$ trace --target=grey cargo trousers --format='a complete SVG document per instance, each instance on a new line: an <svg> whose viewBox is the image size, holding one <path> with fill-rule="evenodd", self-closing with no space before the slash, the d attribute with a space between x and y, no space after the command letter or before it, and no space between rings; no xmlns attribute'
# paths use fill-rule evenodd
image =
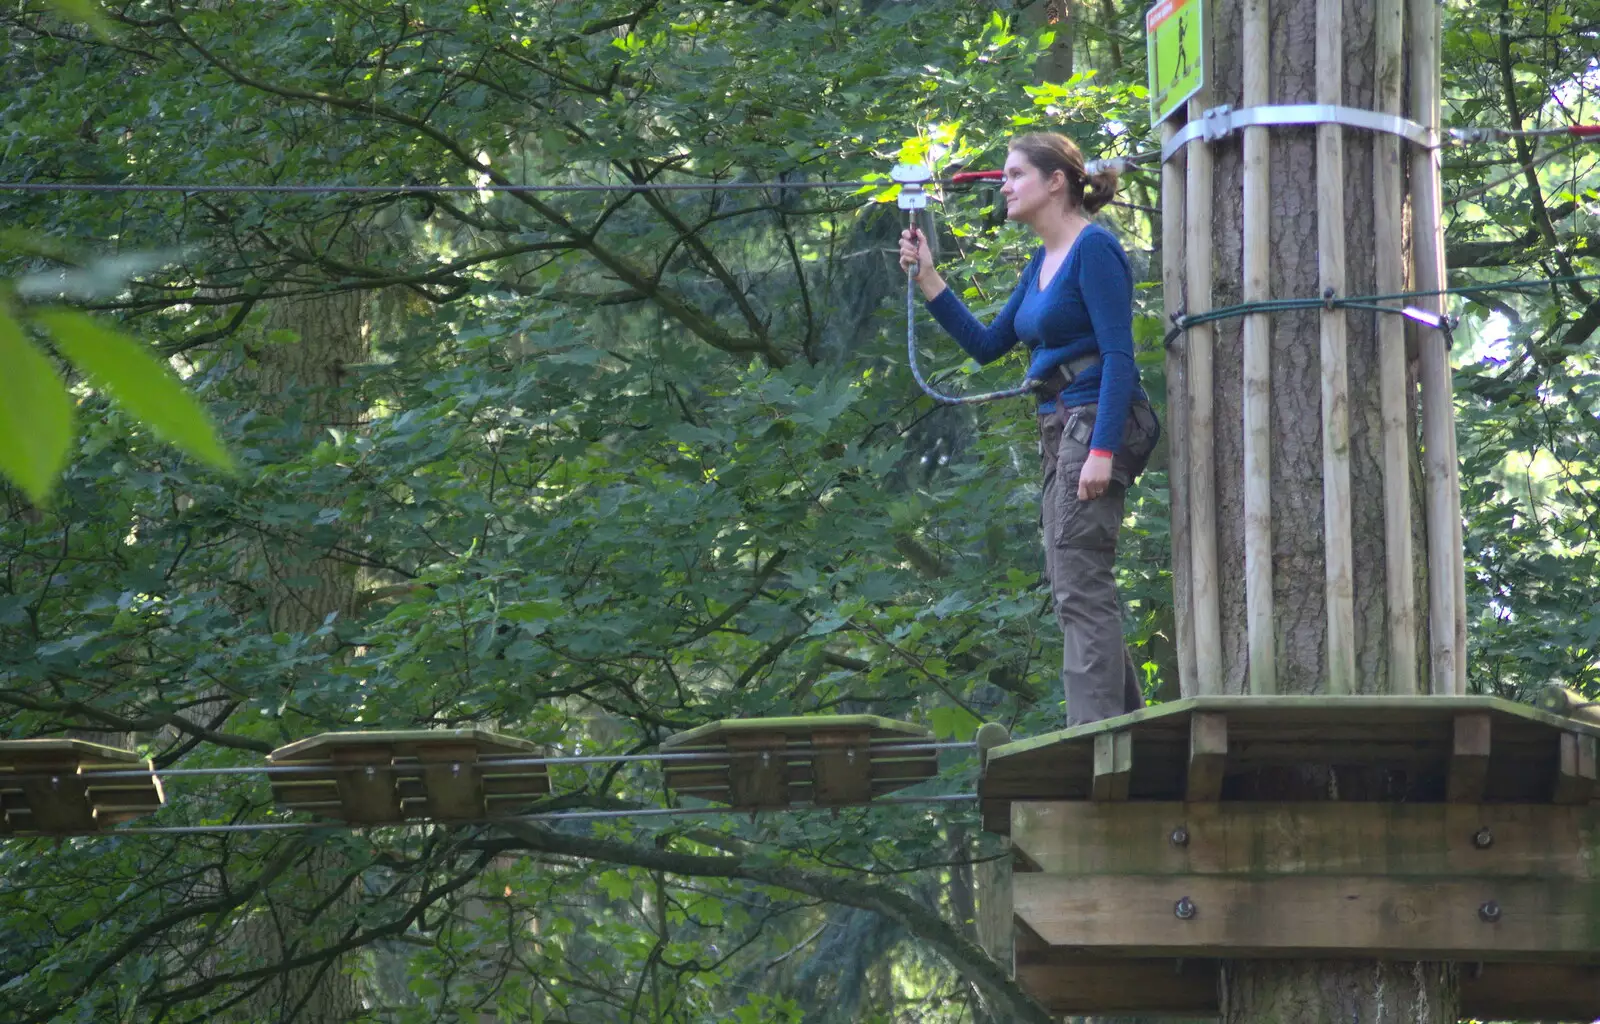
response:
<svg viewBox="0 0 1600 1024"><path fill-rule="evenodd" d="M1087 502L1078 500L1079 474L1089 453L1096 412L1095 405L1075 406L1039 416L1040 448L1043 476L1042 513L1046 566L1057 618L1063 633L1062 677L1067 707L1067 726L1103 720L1144 706L1141 685L1122 636L1122 612L1114 575L1116 547L1125 506L1126 490L1143 469L1160 435L1160 426L1148 402L1135 402L1130 408L1121 443L1113 462L1112 479L1101 497Z"/></svg>

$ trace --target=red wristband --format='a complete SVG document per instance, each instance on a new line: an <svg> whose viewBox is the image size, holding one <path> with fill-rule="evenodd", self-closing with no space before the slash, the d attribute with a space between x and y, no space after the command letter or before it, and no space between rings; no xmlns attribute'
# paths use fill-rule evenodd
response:
<svg viewBox="0 0 1600 1024"><path fill-rule="evenodd" d="M1114 458L1114 452L1102 449L1091 449L1090 455L1094 455L1103 456L1109 458Z"/></svg>

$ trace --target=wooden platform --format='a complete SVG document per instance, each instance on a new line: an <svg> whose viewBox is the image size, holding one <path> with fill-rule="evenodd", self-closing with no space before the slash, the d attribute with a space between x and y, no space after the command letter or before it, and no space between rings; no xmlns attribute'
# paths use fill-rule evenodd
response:
<svg viewBox="0 0 1600 1024"><path fill-rule="evenodd" d="M356 824L394 824L421 818L449 821L475 821L515 814L551 789L545 765L509 765L504 762L538 758L538 748L530 742L477 729L325 733L275 750L271 755L272 765L327 769L316 773L276 775L272 784L274 798L283 809L303 811Z"/></svg>
<svg viewBox="0 0 1600 1024"><path fill-rule="evenodd" d="M783 808L799 802L827 808L863 804L876 797L934 777L938 770L936 751L926 749L934 737L923 727L866 715L730 720L712 723L671 737L660 746L664 754L700 754L692 760L668 760L664 766L668 786L680 794L751 810Z"/></svg>
<svg viewBox="0 0 1600 1024"><path fill-rule="evenodd" d="M1215 697L1186 698L1101 722L1009 743L991 751L981 789L986 829L1007 833L1012 800L1232 800L1242 777L1263 768L1321 764L1381 767L1395 772L1409 802L1587 802L1594 787L1597 726L1494 697Z"/></svg>
<svg viewBox="0 0 1600 1024"><path fill-rule="evenodd" d="M1016 956L1016 980L1053 1013L1064 1015L1137 1015L1141 1017L1202 1017L1219 1015L1220 960L1191 958L1097 958L1041 946L1019 947ZM1600 1004L1600 966L1515 963L1470 963L1461 966L1461 1018L1486 1021L1587 1021L1595 1019L1595 1007Z"/></svg>
<svg viewBox="0 0 1600 1024"><path fill-rule="evenodd" d="M1600 726L1499 699L1479 697L1208 697L1187 699L1103 722L995 747L988 755L979 788L987 829L1010 834L1016 861L1011 891L1018 979L1040 999L1060 1013L1206 1014L1216 1012L1217 964L1226 958L1298 958L1460 961L1465 1014L1498 1019L1594 1019L1600 1015L1600 808L1595 757ZM1310 802L1282 798L1282 781L1331 767L1364 769L1316 776L1359 780L1369 788Z"/></svg>
<svg viewBox="0 0 1600 1024"><path fill-rule="evenodd" d="M150 761L134 752L75 739L0 740L0 834L11 836L66 836L101 831L113 825L155 812L164 802L164 792ZM150 773L136 777L96 778L97 773L142 769Z"/></svg>

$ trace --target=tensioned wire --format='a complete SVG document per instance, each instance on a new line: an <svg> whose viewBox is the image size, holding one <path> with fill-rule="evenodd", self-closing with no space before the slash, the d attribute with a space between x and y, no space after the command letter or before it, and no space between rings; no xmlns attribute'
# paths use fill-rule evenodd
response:
<svg viewBox="0 0 1600 1024"><path fill-rule="evenodd" d="M880 181L710 182L683 183L420 185L393 186L324 184L216 185L22 182L0 183L0 191L117 193L128 192L199 194L467 194L487 192L526 193L613 193L784 190L858 190L893 187L891 182ZM1381 301L1446 294L1456 291L1482 291L1511 286L1487 285L1464 289L1344 298L1262 300L1238 304L1179 319L1163 341L1168 347L1186 328L1232 316L1323 307L1357 309L1396 314L1405 311L1375 304ZM1039 383L1030 379L1017 386L979 394L951 395L934 390L921 372L916 356L914 274L908 271L906 284L907 358L914 379L923 392L940 404L957 405L983 403L1033 394ZM1541 129L1476 128L1458 131L1459 142L1491 142L1503 137L1541 137L1561 134L1591 136L1587 125ZM1505 183L1575 147L1575 141L1456 199L1470 198ZM1160 156L1158 150L1096 160L1091 165L1127 170ZM930 179L923 187L974 184L972 177ZM1568 280L1588 280L1583 275Z"/></svg>
<svg viewBox="0 0 1600 1024"><path fill-rule="evenodd" d="M883 188L893 187L896 183L886 180L764 182L588 184L380 185L309 184L211 185L187 184L0 182L0 191L41 192L111 192L210 194L330 194L334 193L467 194L490 192L521 193L595 193L824 190ZM923 184L945 186L968 184L966 180L931 179Z"/></svg>
<svg viewBox="0 0 1600 1024"><path fill-rule="evenodd" d="M827 811L831 813L846 809L813 805L752 809L728 808L650 808L596 811L570 811L453 821L431 819L393 823L370 824L332 821L318 822L261 822L225 825L158 826L137 826L59 836L53 834L9 837L20 839L45 838L106 839L129 836L223 834L275 832L356 831L375 829L412 829L434 827L490 827L509 824L535 824L553 821L600 820L653 817L745 815L779 812ZM881 797L857 807L951 803L977 800L977 793Z"/></svg>
<svg viewBox="0 0 1600 1024"><path fill-rule="evenodd" d="M469 194L483 192L528 193L598 193L781 190L817 190L887 188L893 184L884 180L816 181L799 180L791 182L708 182L601 184L526 184L498 183L475 185L246 184L106 183L82 182L0 182L0 191L29 192L171 193L194 194L322 194L353 193ZM1540 158L1540 164L1570 149L1584 140L1600 137L1600 126L1569 125L1547 128L1471 127L1453 130L1456 144L1491 143L1515 137L1537 138L1560 136L1577 136L1574 142ZM1101 158L1089 162L1090 168L1113 167L1123 172L1160 157L1160 150L1150 150L1127 155ZM930 179L924 185L947 186L973 183L967 178ZM1466 195L1470 196L1507 181L1527 168L1520 168L1516 173Z"/></svg>
<svg viewBox="0 0 1600 1024"><path fill-rule="evenodd" d="M670 752L628 755L581 755L519 758L514 757L472 761L448 759L423 763L409 759L403 764L365 764L313 765L295 764L169 769L120 769L71 772L30 771L0 774L0 781L10 782L25 779L44 779L69 775L88 781L123 778L231 776L263 774L269 776L320 775L344 771L385 771L408 777L420 774L424 767L440 767L454 764L473 765L489 770L517 767L655 762L697 762L703 764L741 759L778 758L845 752L853 748L846 746L821 748L808 746L793 746L778 751L712 749L695 752ZM975 742L887 742L880 740L853 747L863 756L884 755L975 748Z"/></svg>

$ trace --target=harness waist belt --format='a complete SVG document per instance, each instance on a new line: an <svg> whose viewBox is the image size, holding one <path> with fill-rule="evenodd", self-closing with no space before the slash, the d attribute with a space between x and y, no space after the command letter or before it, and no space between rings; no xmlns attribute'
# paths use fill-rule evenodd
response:
<svg viewBox="0 0 1600 1024"><path fill-rule="evenodd" d="M1090 369L1101 366L1102 362L1101 356L1096 353L1070 360L1056 367L1049 376L1041 381L1035 393L1040 402L1050 401L1072 385L1078 376Z"/></svg>

